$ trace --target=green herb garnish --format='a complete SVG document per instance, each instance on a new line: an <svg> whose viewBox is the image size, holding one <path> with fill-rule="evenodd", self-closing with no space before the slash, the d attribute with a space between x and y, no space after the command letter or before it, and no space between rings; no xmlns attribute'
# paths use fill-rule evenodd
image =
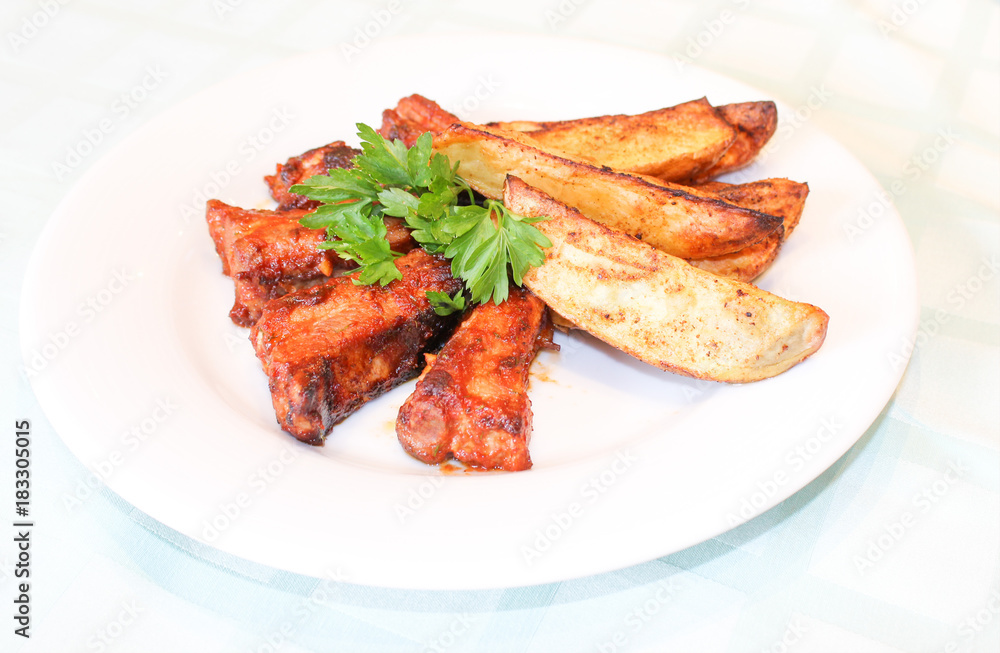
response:
<svg viewBox="0 0 1000 653"><path fill-rule="evenodd" d="M499 304L508 297L510 277L519 287L527 270L545 262L542 249L552 244L533 224L544 217L528 218L512 213L500 201L488 200L482 206L475 204L472 191L445 155L432 152L432 135L424 132L410 149L401 140L388 141L367 125L357 124L363 152L355 158L351 169L333 169L291 187L291 191L323 204L300 220L302 226L327 229L327 240L319 247L333 250L342 258L356 262L360 267L359 284L387 284L401 276L393 262L400 254L390 250L383 219L385 215L403 218L416 241L428 252L442 254L451 260L452 274L463 281L473 303L482 303L492 299ZM443 293L427 293L440 315L464 309L465 299L460 292L453 298ZM458 205L464 193L470 203Z"/></svg>
<svg viewBox="0 0 1000 653"><path fill-rule="evenodd" d="M456 312L460 312L464 310L466 306L466 302L465 297L461 291L457 292L454 297L442 292L427 291L426 295L436 313L442 316L446 316Z"/></svg>

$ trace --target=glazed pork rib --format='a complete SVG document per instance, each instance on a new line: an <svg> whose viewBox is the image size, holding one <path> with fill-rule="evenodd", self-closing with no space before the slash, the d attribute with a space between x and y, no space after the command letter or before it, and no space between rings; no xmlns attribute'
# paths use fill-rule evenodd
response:
<svg viewBox="0 0 1000 653"><path fill-rule="evenodd" d="M515 287L507 300L499 305L489 302L473 309L422 375L414 391L401 408L396 423L397 437L406 451L421 461L433 464L442 462L450 457L480 468L517 471L531 468L528 446L532 423L531 404L526 392L529 368L540 346L551 341L551 326L545 304L528 291Z"/></svg>
<svg viewBox="0 0 1000 653"><path fill-rule="evenodd" d="M331 250L318 250L316 246L326 238L323 231L302 227L298 221L308 211L302 210L283 212L244 209L226 204L218 200L208 200L206 207L206 217L216 250L222 260L224 273L233 278L236 287L234 304L229 316L239 326L250 326L256 321L265 302L293 290L302 283L328 276L346 264Z"/></svg>
<svg viewBox="0 0 1000 653"><path fill-rule="evenodd" d="M300 195L291 193L289 189L294 185L301 183L312 176L325 174L332 168L350 168L354 157L362 152L347 145L342 141L337 141L311 150L297 156L289 158L286 163L277 165L275 174L264 178L270 189L271 195L278 204L278 210L283 211L294 209L315 209L320 203Z"/></svg>
<svg viewBox="0 0 1000 653"><path fill-rule="evenodd" d="M409 147L413 146L420 135L425 132L437 133L443 131L450 125L461 121L458 117L443 109L437 103L418 94L414 94L401 99L395 108L387 109L383 112L383 121L378 133L389 141L400 139Z"/></svg>
<svg viewBox="0 0 1000 653"><path fill-rule="evenodd" d="M342 260L331 250L320 250L317 246L325 240L325 230L302 227L298 220L309 211L302 209L284 211L252 210L234 207L217 200L209 200L206 206L206 218L216 249L223 263L223 272L234 279L235 287L235 301L229 317L239 326L250 327L259 317L264 303L327 277L336 271L355 266L350 262ZM388 237L393 251L405 253L415 245L408 230L399 218L386 218Z"/></svg>
<svg viewBox="0 0 1000 653"><path fill-rule="evenodd" d="M266 304L261 317L253 327L249 336L268 378L277 420L282 428L303 442L320 445L332 426L366 403L418 374L424 368L424 354L437 349L451 333L458 316L437 316L426 297L427 290L453 295L461 289L461 282L451 277L449 261L416 248L395 262L403 277L384 287L353 284L353 275L329 279L324 283L285 295Z"/></svg>

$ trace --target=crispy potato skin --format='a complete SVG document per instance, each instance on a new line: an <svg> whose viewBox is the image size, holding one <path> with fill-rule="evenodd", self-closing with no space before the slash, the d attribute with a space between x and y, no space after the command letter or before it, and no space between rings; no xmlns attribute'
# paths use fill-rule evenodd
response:
<svg viewBox="0 0 1000 653"><path fill-rule="evenodd" d="M721 276L748 282L760 276L775 260L783 243L799 221L809 189L807 184L795 182L787 179L776 178L736 185L719 182L710 182L698 187L714 192L736 205L777 216L783 219L783 229L777 230L762 240L734 253L710 258L688 260L692 265Z"/></svg>
<svg viewBox="0 0 1000 653"><path fill-rule="evenodd" d="M599 338L637 358L662 369L702 379L736 383L750 382L776 376L817 351L825 337L829 316L816 306L789 301L747 284L710 274L633 238L599 224L514 177L507 178L504 200L509 209L526 216L549 216L536 225L553 243L542 266L529 270L523 283L562 316Z"/></svg>
<svg viewBox="0 0 1000 653"><path fill-rule="evenodd" d="M736 103L714 107L704 98L636 115L610 115L563 121L540 121L522 120L489 123L486 127L528 135L525 141L547 150L620 171L654 176L668 182L689 183L705 181L748 165L772 136L777 127L777 109L772 101ZM401 99L395 108L384 110L380 134L389 139L401 139L410 147L423 132L440 133L460 119L424 96L415 94Z"/></svg>
<svg viewBox="0 0 1000 653"><path fill-rule="evenodd" d="M744 282L750 282L762 274L776 259L782 243L782 234L779 229L768 235L765 239L736 252L716 257L697 259L687 259L688 263L698 268L717 275Z"/></svg>
<svg viewBox="0 0 1000 653"><path fill-rule="evenodd" d="M708 180L722 174L740 169L749 164L773 135L777 126L777 112L775 104L769 101L730 104L717 107L718 114L736 129L736 137L733 143L722 155L715 164L700 174L694 175L693 180Z"/></svg>
<svg viewBox="0 0 1000 653"><path fill-rule="evenodd" d="M490 198L501 199L505 174L517 176L595 220L636 237L667 253L684 258L705 258L734 252L762 239L781 225L780 218L736 206L709 192L668 183L651 177L618 172L573 158L556 155L534 146L521 134L460 123L452 125L435 138L435 149L459 164L460 175L477 191Z"/></svg>
<svg viewBox="0 0 1000 653"><path fill-rule="evenodd" d="M564 153L620 171L650 175L670 180L683 180L695 177L710 169L736 139L736 129L720 116L704 97L697 100L636 115L611 115L555 122L537 122L521 121L489 124L494 128L528 133L532 140L547 149Z"/></svg>
<svg viewBox="0 0 1000 653"><path fill-rule="evenodd" d="M728 184L720 182L711 182L695 186L697 188L707 190L733 203L743 207L782 218L783 222L784 239L787 239L800 220L809 191L808 184L797 182L783 178L772 178L741 184Z"/></svg>

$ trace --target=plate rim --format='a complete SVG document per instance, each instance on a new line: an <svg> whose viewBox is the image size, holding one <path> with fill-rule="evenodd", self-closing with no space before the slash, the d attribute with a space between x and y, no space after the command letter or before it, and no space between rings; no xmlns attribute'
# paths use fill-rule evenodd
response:
<svg viewBox="0 0 1000 653"><path fill-rule="evenodd" d="M222 80L171 106L139 127L91 166L66 194L41 231L28 261L19 306L19 320L22 361L25 365L32 346L28 336L34 332L34 307L31 302L40 281L38 270L44 267L43 254L58 237L58 225L74 200L93 179L99 178L105 168L113 165L116 153L162 126L165 121L185 107L196 105L224 85L253 79L272 71L331 52L336 48L330 48L301 53L269 63ZM820 470L801 485L789 486L777 494L775 501L749 518L698 539L687 546L693 546L762 514L808 485L844 455L861 438L892 398L906 369L906 364L899 366L892 389L873 411L862 419L867 425ZM497 31L480 31L458 35L464 39L515 38L537 42L563 42L625 52L632 56L667 61L667 55L619 45L571 37L522 34ZM919 314L915 256L901 217L895 207L890 207L894 223L904 237L905 251L908 261L905 278L909 281L908 293L912 310L908 322L908 333L911 338L916 331ZM516 587L551 582L558 579L547 578L536 582L509 584L476 583L472 585L460 583L454 586L427 587L423 584L386 584L362 581L362 584L417 589L483 589L495 587ZM881 184L862 163L841 144L814 125L805 125L806 129L821 136L852 159L876 187L881 188ZM52 406L58 399L50 396L43 387L40 392L37 379L31 379L31 386L47 418L59 413L58 406ZM385 38L371 47L390 47L394 44L419 42L442 37L433 33ZM644 561L638 560L624 564L613 563L605 568L587 571L580 575L584 576L620 569ZM748 87L744 82L733 80L714 72L698 69L699 73ZM107 487L128 503L145 512L142 508L108 482ZM162 521L164 526L204 544L201 539ZM79 453L65 439L61 428L53 427L77 458ZM271 562L245 558L255 563L274 566ZM224 553L243 557L222 547ZM158 516L147 513L150 518L159 521ZM662 553L666 555L687 547ZM443 33L450 38L457 35Z"/></svg>

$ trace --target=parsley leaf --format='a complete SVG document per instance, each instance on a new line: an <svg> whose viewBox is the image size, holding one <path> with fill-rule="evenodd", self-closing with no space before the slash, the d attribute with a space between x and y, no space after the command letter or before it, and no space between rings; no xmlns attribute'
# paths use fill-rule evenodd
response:
<svg viewBox="0 0 1000 653"><path fill-rule="evenodd" d="M318 175L311 177L300 184L292 186L291 190L323 203L332 204L348 200L374 197L377 193L379 186L356 169L330 169L327 175Z"/></svg>
<svg viewBox="0 0 1000 653"><path fill-rule="evenodd" d="M546 218L526 218L510 212L501 202L488 199L482 207L474 203L472 191L445 155L433 152L431 133L423 133L409 149L401 140L388 141L368 125L357 124L362 150L349 169L332 169L291 187L291 191L323 204L300 220L304 227L327 229L327 240L319 247L336 251L342 258L356 262L362 270L355 283L385 285L401 276L393 262L400 255L389 248L383 216L401 217L412 230L412 236L425 250L450 258L453 275L463 280L473 303L502 302L508 297L510 279L519 287L527 270L544 262L544 249L552 244L533 224ZM460 292L453 298L441 293L428 293L436 312L443 315L465 308L465 296ZM470 204L459 206L459 198L467 194Z"/></svg>
<svg viewBox="0 0 1000 653"><path fill-rule="evenodd" d="M362 270L356 283L367 285L377 282L384 286L402 275L392 262L401 255L391 251L387 237L387 228L380 216L373 215L371 201L361 200L353 202L321 206L313 213L303 217L300 221L305 226L327 226L328 240L318 245L322 249L332 249L343 259L356 262Z"/></svg>
<svg viewBox="0 0 1000 653"><path fill-rule="evenodd" d="M466 301L464 296L461 291L457 292L453 298L446 293L431 291L427 291L426 295L437 315L446 316L456 312L460 312L464 310L466 306Z"/></svg>

